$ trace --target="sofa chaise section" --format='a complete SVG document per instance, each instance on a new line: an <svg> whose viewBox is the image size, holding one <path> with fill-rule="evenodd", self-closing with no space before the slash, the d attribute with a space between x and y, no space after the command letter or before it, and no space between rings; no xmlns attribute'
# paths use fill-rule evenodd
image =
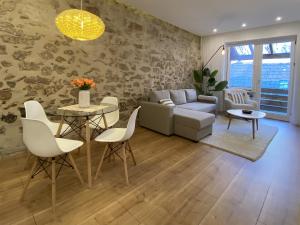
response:
<svg viewBox="0 0 300 225"><path fill-rule="evenodd" d="M212 134L212 124L213 124L215 120L215 116L213 114L202 112L190 110L186 110L181 108L177 108L175 109L174 110L174 132L176 135L184 137L191 140L196 141L196 142L205 137Z"/></svg>

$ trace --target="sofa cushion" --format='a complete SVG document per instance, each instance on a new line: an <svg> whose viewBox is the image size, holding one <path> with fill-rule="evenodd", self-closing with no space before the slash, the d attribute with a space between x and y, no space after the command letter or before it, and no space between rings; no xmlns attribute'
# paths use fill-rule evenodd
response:
<svg viewBox="0 0 300 225"><path fill-rule="evenodd" d="M170 99L170 92L167 90L161 90L159 91L152 91L150 95L150 100L149 98L150 102L160 103L159 102L160 100L165 99Z"/></svg>
<svg viewBox="0 0 300 225"><path fill-rule="evenodd" d="M183 90L170 90L170 95L173 102L177 105L183 104L187 103L186 98L185 91Z"/></svg>
<svg viewBox="0 0 300 225"><path fill-rule="evenodd" d="M186 97L186 99L188 103L193 102L197 102L197 93L195 89L185 89Z"/></svg>
<svg viewBox="0 0 300 225"><path fill-rule="evenodd" d="M215 120L215 116L213 114L202 112L184 109L182 108L175 108L174 111L174 123L183 125L184 126L196 129L200 129L204 128L213 124Z"/></svg>
<svg viewBox="0 0 300 225"><path fill-rule="evenodd" d="M216 105L214 104L198 102L191 102L193 103L188 103L176 106L178 108L186 109L191 110L205 112L212 112L216 110Z"/></svg>

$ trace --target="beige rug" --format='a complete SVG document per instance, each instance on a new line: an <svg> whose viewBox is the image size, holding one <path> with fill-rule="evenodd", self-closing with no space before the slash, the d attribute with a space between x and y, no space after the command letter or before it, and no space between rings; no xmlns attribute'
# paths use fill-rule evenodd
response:
<svg viewBox="0 0 300 225"><path fill-rule="evenodd" d="M229 130L227 130L228 120L226 117L219 116L216 121L213 128L213 134L201 140L201 142L217 148L221 149L248 159L254 161L260 158L266 150L268 146L276 134L278 130L278 128L270 126L263 124L263 121L260 121L259 128L256 132L256 136L253 141L252 134L252 123L242 120L232 119L231 126Z"/></svg>

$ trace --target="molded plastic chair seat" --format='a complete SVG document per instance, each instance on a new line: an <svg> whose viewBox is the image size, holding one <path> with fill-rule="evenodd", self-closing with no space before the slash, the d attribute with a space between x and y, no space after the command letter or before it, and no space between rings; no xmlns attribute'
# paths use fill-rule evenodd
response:
<svg viewBox="0 0 300 225"><path fill-rule="evenodd" d="M112 128L110 129L109 129L100 134L98 137L96 137L95 141L100 142L112 143L113 142L122 142L123 139L126 133L126 128Z"/></svg>
<svg viewBox="0 0 300 225"><path fill-rule="evenodd" d="M83 145L83 142L82 141L66 139L62 138L56 138L56 143L57 141L58 146L64 153L68 153L72 151L77 149Z"/></svg>
<svg viewBox="0 0 300 225"><path fill-rule="evenodd" d="M124 166L124 168L126 183L129 184L127 166L127 154L125 153L129 152L135 165L136 165L136 163L129 141L133 134L135 129L136 119L138 112L141 107L140 106L134 110L131 115L128 121L127 126L126 128L111 128L105 131L97 137L96 137L95 141L104 143L108 143L107 144L102 154L98 168L96 173L95 178L97 178L102 166L104 158L106 157L110 157L112 155L116 155L122 159ZM118 152L116 152L120 150L121 150L121 157ZM117 148L118 147L118 143L119 143L121 147ZM117 146L114 146L114 143L117 143ZM107 151L109 151L107 156L106 155Z"/></svg>
<svg viewBox="0 0 300 225"><path fill-rule="evenodd" d="M49 126L49 127L53 135L56 135L57 132L60 124L59 123L51 122L46 124ZM63 124L62 127L60 134L63 134L66 130L70 128L69 125L65 124Z"/></svg>
<svg viewBox="0 0 300 225"><path fill-rule="evenodd" d="M42 106L39 102L34 100L29 100L31 101L27 101L24 103L26 114L26 118L31 119L42 121L49 127L53 135L56 135L57 132L59 127L59 123L57 123L53 122L48 119L44 110ZM69 128L69 125L65 124L63 124L60 135L62 133Z"/></svg>

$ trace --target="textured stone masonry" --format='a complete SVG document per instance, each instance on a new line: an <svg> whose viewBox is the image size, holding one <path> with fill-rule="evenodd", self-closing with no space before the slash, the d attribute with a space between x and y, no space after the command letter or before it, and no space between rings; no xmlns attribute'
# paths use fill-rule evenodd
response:
<svg viewBox="0 0 300 225"><path fill-rule="evenodd" d="M194 35L146 14L140 11L112 0L87 0L83 1L84 8L99 15L106 25L106 31L102 37L94 41L84 42L74 41L65 37L56 29L54 21L57 14L63 10L70 8L80 8L80 0L0 0L0 141L0 155L14 152L23 148L19 107L27 100L35 99L41 102L45 108L52 107L59 107L77 102L77 90L70 85L71 80L80 76L92 77L97 83L96 89L92 91L92 102L98 104L104 96L109 95L118 97L120 102L121 120L126 121L132 109L138 105L138 101L146 98L151 90L184 88L192 86L192 70L198 67L201 63L200 52L200 37Z"/></svg>

